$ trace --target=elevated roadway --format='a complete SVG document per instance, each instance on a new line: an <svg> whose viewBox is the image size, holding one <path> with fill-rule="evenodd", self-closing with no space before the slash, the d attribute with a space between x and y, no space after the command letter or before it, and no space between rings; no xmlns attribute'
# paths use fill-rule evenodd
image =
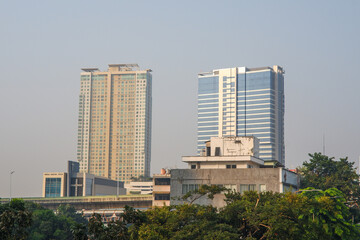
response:
<svg viewBox="0 0 360 240"><path fill-rule="evenodd" d="M118 196L98 196L76 197L47 198L21 198L25 201L28 201L36 203L48 209L55 210L62 204L69 204L74 207L78 211L87 211L85 212L110 209L122 209L127 205L137 209L146 209L152 207L152 195L120 195ZM9 199L0 199L1 204L9 201Z"/></svg>

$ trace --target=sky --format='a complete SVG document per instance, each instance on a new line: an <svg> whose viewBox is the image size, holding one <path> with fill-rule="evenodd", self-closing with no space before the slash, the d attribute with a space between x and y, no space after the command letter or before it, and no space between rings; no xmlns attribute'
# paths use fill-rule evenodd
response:
<svg viewBox="0 0 360 240"><path fill-rule="evenodd" d="M96 67L107 71L107 64L118 63L138 63L142 69L153 69L152 151L151 172L158 173L161 168L186 168L185 164L181 162L181 156L196 155L197 107L197 74L214 69L236 67L258 67L280 65L285 69L285 135L286 167L293 169L309 159L308 153L322 152L325 138L325 154L337 159L346 156L358 166L360 151L360 81L358 72L360 68L360 1L148 1L36 1L0 1L0 198L9 197L10 187L10 171L16 171L12 176L12 197L42 196L42 172L65 172L67 160L76 160L78 104L81 67Z"/></svg>

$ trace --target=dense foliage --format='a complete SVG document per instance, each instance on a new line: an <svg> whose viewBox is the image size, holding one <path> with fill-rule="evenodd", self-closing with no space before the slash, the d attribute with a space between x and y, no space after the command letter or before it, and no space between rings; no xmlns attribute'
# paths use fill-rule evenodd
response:
<svg viewBox="0 0 360 240"><path fill-rule="evenodd" d="M354 162L349 162L347 158L341 158L337 161L334 159L320 153L316 153L312 154L309 154L310 158L309 162L305 161L300 169L300 173L302 177L301 182L301 188L312 187L318 189L324 190L330 188L337 188L345 194L345 198L349 201L357 201L360 193L359 176L356 172L356 170L354 167Z"/></svg>
<svg viewBox="0 0 360 240"><path fill-rule="evenodd" d="M359 190L358 176L353 166L346 158L337 161L319 153L314 153L309 162L304 163L300 170L303 189L297 193L247 192L241 194L237 192L227 192L225 196L226 206L220 209L209 206L201 206L194 203L196 199L205 196L211 199L214 195L226 191L222 187L204 185L180 198L187 204L150 209L146 211L142 211L127 207L116 221L104 223L100 215L96 214L87 222L68 205L60 206L55 213L36 204L14 199L9 203L0 205L0 239L39 239L110 240L114 239L125 240L146 240L171 239L175 240L190 239L220 240L235 239L307 239L311 240L320 239L360 239L360 213L357 206Z"/></svg>
<svg viewBox="0 0 360 240"><path fill-rule="evenodd" d="M52 210L46 209L37 204L29 202L25 202L19 199L14 199L9 203L0 205L0 240L5 239L9 240L12 239L28 239L39 240L46 239L67 240L73 238L72 227L78 224L86 226L87 222L81 215L76 213L75 209L69 205L60 205L56 214Z"/></svg>
<svg viewBox="0 0 360 240"><path fill-rule="evenodd" d="M76 223L82 224L86 224L87 222L81 215L76 213L75 209L69 205L60 205L58 209L56 215L53 210L46 209L37 204L26 202L27 207L32 213L32 224L29 230L30 235L28 239L35 240L50 239L63 240L72 239L73 234L71 230L73 225Z"/></svg>
<svg viewBox="0 0 360 240"><path fill-rule="evenodd" d="M145 240L170 239L176 240L187 239L296 239L360 239L360 228L349 220L350 210L345 204L345 199L341 191L334 188L324 191L308 188L300 194L288 193L284 194L267 192L262 193L248 192L241 194L233 192L226 194L227 205L221 209L217 209L211 206L202 206L194 204L186 204L152 209L142 212L127 207L122 217L123 221L112 222L106 226L101 222L100 216L96 215L89 221L89 239L141 239ZM124 216L132 216L127 218Z"/></svg>
<svg viewBox="0 0 360 240"><path fill-rule="evenodd" d="M32 222L32 215L30 211L26 209L25 205L23 201L18 199L13 199L10 203L0 204L0 239L18 239L22 240L27 238L28 234L28 227L30 227Z"/></svg>

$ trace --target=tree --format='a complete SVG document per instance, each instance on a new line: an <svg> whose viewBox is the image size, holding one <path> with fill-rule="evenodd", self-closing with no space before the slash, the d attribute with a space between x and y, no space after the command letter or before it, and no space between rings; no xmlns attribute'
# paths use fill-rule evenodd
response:
<svg viewBox="0 0 360 240"><path fill-rule="evenodd" d="M301 188L314 187L312 188L324 190L331 188L336 188L345 194L345 198L347 201L358 202L359 198L358 197L360 193L359 176L356 172L353 162L349 162L347 156L346 158L342 158L338 161L334 160L334 158L331 158L320 153L316 153L312 154L309 154L310 158L309 162L304 162L302 167L300 168L301 180Z"/></svg>
<svg viewBox="0 0 360 240"><path fill-rule="evenodd" d="M313 189L315 188L307 188L301 192L301 197L306 197L310 203L308 207L310 214L304 214L299 216L300 219L304 219L308 227L305 229L309 235L315 235L316 238L329 239L360 239L360 228L349 221L349 216L350 214L349 207L345 205L345 195L339 190L335 188L331 188L324 191Z"/></svg>
<svg viewBox="0 0 360 240"><path fill-rule="evenodd" d="M139 210L135 210L133 207L125 206L124 212L120 214L120 219L109 222L106 226L102 221L100 214L95 214L90 218L88 226L90 239L103 240L111 240L115 239L117 240L138 239L138 229L146 220L146 216L144 212Z"/></svg>
<svg viewBox="0 0 360 240"><path fill-rule="evenodd" d="M263 193L252 192L238 193L231 193L226 195L228 204L220 213L225 223L231 224L236 227L242 239L316 239L359 239L360 235L359 228L348 220L349 213L349 209L344 203L345 200L342 193L336 189L329 189L325 191L310 189L306 189L300 194L288 193L284 194L267 192Z"/></svg>
<svg viewBox="0 0 360 240"><path fill-rule="evenodd" d="M142 224L139 230L139 239L147 240L156 239L178 239L176 240L185 239L230 239L238 239L239 236L231 225L220 222L219 216L216 208L209 206L203 206L195 204L182 204L184 205L170 206L165 206L161 208L156 208L146 211L148 222Z"/></svg>
<svg viewBox="0 0 360 240"><path fill-rule="evenodd" d="M73 236L74 240L87 240L88 238L87 233L87 229L85 224L77 223L75 223L75 224L71 226L71 232Z"/></svg>
<svg viewBox="0 0 360 240"><path fill-rule="evenodd" d="M53 210L46 209L41 206L37 204L27 202L27 207L32 213L32 219L33 223L29 229L30 234L28 238L29 239L39 240L44 239L52 239L65 240L73 238L73 231L80 226L75 224L85 224L88 222L83 218L82 218L81 214L77 214L75 209L69 205L60 205L57 210L57 214L55 214Z"/></svg>
<svg viewBox="0 0 360 240"><path fill-rule="evenodd" d="M13 239L26 239L28 235L27 228L31 225L32 221L31 216L31 212L26 209L24 201L20 199L12 199L10 203L0 205L0 239L8 240Z"/></svg>

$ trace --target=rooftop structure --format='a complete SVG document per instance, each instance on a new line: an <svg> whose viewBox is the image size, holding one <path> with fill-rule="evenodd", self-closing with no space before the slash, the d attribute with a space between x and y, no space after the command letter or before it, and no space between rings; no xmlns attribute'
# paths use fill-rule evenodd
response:
<svg viewBox="0 0 360 240"><path fill-rule="evenodd" d="M190 169L194 169L231 168L250 168L259 167L264 165L264 161L258 158L259 154L259 141L256 137L250 136L245 137L211 137L211 140L206 142L205 147L201 151L201 156L186 156L182 157L183 162L188 163Z"/></svg>

